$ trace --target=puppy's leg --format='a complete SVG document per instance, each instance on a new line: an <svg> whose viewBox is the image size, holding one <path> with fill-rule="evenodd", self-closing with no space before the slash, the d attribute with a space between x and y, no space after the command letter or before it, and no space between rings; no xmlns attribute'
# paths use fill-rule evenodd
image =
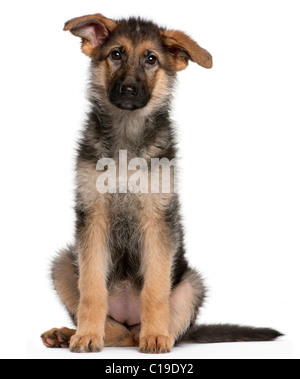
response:
<svg viewBox="0 0 300 379"><path fill-rule="evenodd" d="M144 353L165 353L170 351L173 346L175 341L175 337L171 332L169 328L170 322L170 311L169 300L171 292L171 272L173 253L172 245L168 233L163 217L160 217L159 213L153 214L146 212L142 212L142 222L144 242L143 263L142 271L143 269L144 285L141 294L141 330L139 342L140 351Z"/></svg>
<svg viewBox="0 0 300 379"><path fill-rule="evenodd" d="M69 246L65 249L61 250L59 254L54 258L52 266L52 278L55 289L60 298L60 299L67 309L75 325L77 318L77 313L79 301L78 278L78 268L76 254L76 250L75 246Z"/></svg>
<svg viewBox="0 0 300 379"><path fill-rule="evenodd" d="M71 352L96 352L101 351L104 345L105 325L108 311L106 282L108 267L108 249L107 245L108 227L108 221L104 212L96 211L91 215L89 215L87 222L78 235L78 252L79 274L79 289L80 295L77 318L77 322L78 328L76 334L71 338L70 345Z"/></svg>
<svg viewBox="0 0 300 379"><path fill-rule="evenodd" d="M202 305L205 297L205 288L201 276L196 271L189 269L183 277L181 282L175 287L173 288L170 299L170 310L171 314L170 325L170 329L175 336L177 342L182 337L189 328L195 321L198 312L198 308Z"/></svg>
<svg viewBox="0 0 300 379"><path fill-rule="evenodd" d="M186 332L195 321L198 312L198 308L202 305L205 298L205 289L202 278L196 271L189 269L183 277L181 282L172 289L169 300L170 312L170 322L169 327L170 335L174 337L177 342ZM139 342L141 334L141 326L138 325L133 327L129 328L136 346L139 345Z"/></svg>

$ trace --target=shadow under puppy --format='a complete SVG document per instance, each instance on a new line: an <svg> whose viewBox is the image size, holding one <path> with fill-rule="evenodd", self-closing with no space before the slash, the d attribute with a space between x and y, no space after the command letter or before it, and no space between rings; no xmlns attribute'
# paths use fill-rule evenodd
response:
<svg viewBox="0 0 300 379"><path fill-rule="evenodd" d="M205 288L201 277L186 261L178 198L173 186L168 194L162 191L130 193L119 189L116 193L99 193L96 185L99 174L96 163L103 158L113 159L116 163L116 172L120 173L119 160L119 151L126 151L128 161L137 157L145 160L150 170L152 158L166 158L170 161L176 157L176 143L169 113L173 90L177 72L186 68L190 60L205 68L212 68L212 56L182 31L163 29L151 22L136 18L114 21L99 14L72 19L65 24L65 30L82 39L82 51L91 58L91 73L89 89L90 111L78 146L76 173L76 227L75 244L61 251L53 261L52 276L57 293L78 329L56 328L42 334L42 340L47 347L70 347L71 352L98 352L105 346L138 346L142 353L163 353L170 352L175 343L186 342L204 343L209 342L258 341L272 340L281 335L277 331L266 328L256 328L231 325L195 325L196 317L205 297Z"/></svg>

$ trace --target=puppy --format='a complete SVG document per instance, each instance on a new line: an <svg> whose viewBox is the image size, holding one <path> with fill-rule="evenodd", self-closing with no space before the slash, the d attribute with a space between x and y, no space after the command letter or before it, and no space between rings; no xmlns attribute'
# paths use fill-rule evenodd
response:
<svg viewBox="0 0 300 379"><path fill-rule="evenodd" d="M158 161L158 181L162 178L164 162L172 162L176 157L176 142L169 114L173 90L177 72L186 68L190 60L205 68L212 68L212 56L182 31L163 29L151 22L136 18L114 21L99 14L72 19L66 23L64 29L81 38L82 50L91 60L91 69L89 89L90 111L77 149L76 184L76 224L75 243L60 252L53 261L52 277L56 291L78 329L52 329L41 336L46 347L70 347L71 352L100 352L104 346L137 346L142 353L163 353L170 352L175 343L191 342L195 343L272 340L280 336L279 332L266 328L256 328L231 325L195 325L196 318L205 298L205 288L201 276L186 262L183 231L180 215L180 207L175 187L175 168L170 166L170 182L169 191L164 191L161 183L152 188L153 181L151 169ZM128 183L137 185L130 192Z"/></svg>

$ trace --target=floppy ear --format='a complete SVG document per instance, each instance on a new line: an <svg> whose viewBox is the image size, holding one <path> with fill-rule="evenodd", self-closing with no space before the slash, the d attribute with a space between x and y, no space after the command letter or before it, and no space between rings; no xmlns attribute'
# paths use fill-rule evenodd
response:
<svg viewBox="0 0 300 379"><path fill-rule="evenodd" d="M180 31L172 30L161 30L161 38L163 43L167 50L171 55L174 61L174 67L176 71L180 71L186 68L190 60L205 68L212 68L212 56L206 50L202 48L193 40L189 36L184 33Z"/></svg>
<svg viewBox="0 0 300 379"><path fill-rule="evenodd" d="M95 53L97 51L97 47L101 45L104 41L108 39L111 32L117 27L117 23L112 20L107 18L100 14L94 14L96 15L91 15L75 18L65 23L64 30L69 31L76 36L80 37L82 40L82 50L87 56L92 57Z"/></svg>

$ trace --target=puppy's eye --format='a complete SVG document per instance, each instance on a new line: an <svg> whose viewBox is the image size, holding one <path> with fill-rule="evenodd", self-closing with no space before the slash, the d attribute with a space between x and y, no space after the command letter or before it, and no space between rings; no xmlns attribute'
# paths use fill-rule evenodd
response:
<svg viewBox="0 0 300 379"><path fill-rule="evenodd" d="M115 50L113 51L112 51L110 55L113 60L116 61L120 61L122 58L122 54L119 52L121 51Z"/></svg>
<svg viewBox="0 0 300 379"><path fill-rule="evenodd" d="M158 62L158 58L154 55L153 54L149 55L146 59L146 63L149 65L153 66Z"/></svg>

